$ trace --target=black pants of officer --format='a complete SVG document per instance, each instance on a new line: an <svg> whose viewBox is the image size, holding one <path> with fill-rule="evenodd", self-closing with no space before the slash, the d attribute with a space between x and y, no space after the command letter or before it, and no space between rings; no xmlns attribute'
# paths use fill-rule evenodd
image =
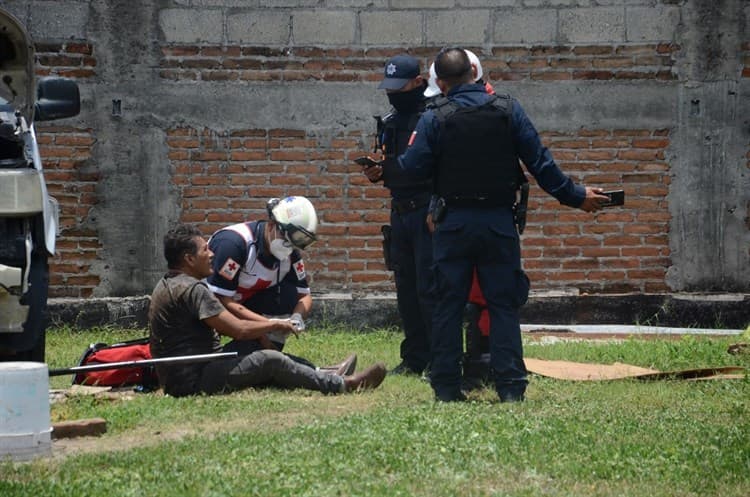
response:
<svg viewBox="0 0 750 497"><path fill-rule="evenodd" d="M400 355L403 362L410 370L419 373L426 368L430 360L430 342L432 309L434 305L432 266L432 236L427 227L426 220L428 209L427 198L411 204L392 201L391 218L391 242L390 249L397 293L397 303L405 335L400 347Z"/></svg>
<svg viewBox="0 0 750 497"><path fill-rule="evenodd" d="M511 210L507 208L455 208L449 207L443 220L436 229L433 236L436 301L433 319L431 383L439 400L456 400L461 397L462 321L464 308L471 288L473 269L477 268L479 280L490 314L490 360L495 388L502 401L522 400L527 384L527 374L523 359L520 326L520 308L528 299L529 281L521 267L519 239L513 223Z"/></svg>

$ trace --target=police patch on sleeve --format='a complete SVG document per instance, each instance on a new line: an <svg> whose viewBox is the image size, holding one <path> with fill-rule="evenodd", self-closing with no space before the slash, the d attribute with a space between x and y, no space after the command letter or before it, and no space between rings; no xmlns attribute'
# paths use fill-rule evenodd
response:
<svg viewBox="0 0 750 497"><path fill-rule="evenodd" d="M299 281L304 280L306 276L304 264L302 259L301 259L295 263L294 264L294 269L297 277Z"/></svg>
<svg viewBox="0 0 750 497"><path fill-rule="evenodd" d="M228 258L220 270L219 273L222 277L228 280L232 281L239 270L240 266L238 263L231 258Z"/></svg>

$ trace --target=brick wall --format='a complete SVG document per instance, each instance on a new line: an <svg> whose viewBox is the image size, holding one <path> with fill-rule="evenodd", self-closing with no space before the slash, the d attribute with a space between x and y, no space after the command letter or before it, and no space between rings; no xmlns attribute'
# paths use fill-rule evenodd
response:
<svg viewBox="0 0 750 497"><path fill-rule="evenodd" d="M253 46L183 45L163 46L159 73L162 78L173 80L222 81L288 81L375 82L382 78L382 64L388 57L405 51L401 49L370 48L366 49L326 49L310 47L296 47L292 49L280 49ZM479 54L485 72L491 81L508 80L672 80L676 78L673 68L679 45L664 43L608 46L596 45L567 45L509 46L495 47L488 53L477 47L466 47ZM421 60L422 67L428 68L440 45L407 50Z"/></svg>
<svg viewBox="0 0 750 497"><path fill-rule="evenodd" d="M107 174L144 174L140 184L151 199L164 182L167 167L170 196L143 208L145 239L173 219L172 200L176 199L177 219L198 224L206 234L227 223L265 216L264 202L270 197L295 193L310 196L320 213L320 240L305 257L317 291L393 291L392 274L383 269L380 226L388 221L388 193L381 185L371 185L350 160L370 148L373 139L366 102L354 108L362 114L340 126L337 119L311 121L305 114L269 123L266 115L246 125L236 117L231 125L201 116L201 97L210 105L251 89L255 97L266 88L287 87L294 96L309 89L311 97L328 96L317 105L336 107L335 96L342 86L371 89L386 112L386 100L376 88L385 59L408 48L420 60L425 73L436 52L447 43L469 47L481 58L486 78L498 88L526 83L538 94L570 103L570 90L607 89L642 92L662 106L624 115L599 119L598 108L580 110L582 129L540 115L540 133L563 169L577 180L609 189L625 187L626 207L591 215L560 206L532 181L529 220L523 239L524 263L536 289L575 288L590 292L668 292L667 269L674 264L684 274L694 249L670 252L670 243L684 234L668 232L673 225L668 202L672 177L692 172L677 147L685 147L685 121L676 106L704 57L725 61L723 52L700 38L700 23L716 21L675 0L590 2L472 2L442 1L374 2L360 8L344 2L323 2L325 8L312 9L306 0L248 6L228 1L166 3L147 0L143 9L131 9L121 2L43 2L47 11L27 10L29 20L48 19L34 28L49 38L37 37L37 74L72 77L81 82L84 96L94 100L74 126L37 126L51 193L60 199L62 220L51 290L53 296L83 296L122 292L141 260L157 252L158 241L147 239L143 253L124 248L131 235L115 228L118 206L132 196L131 188L119 191ZM750 78L750 41L730 46L731 68L740 79ZM110 98L125 103L116 124L97 114L97 129L84 125ZM138 149L140 164L109 164L96 140L111 144L118 157L131 157L123 150ZM96 272L116 262L131 268L125 273L103 276ZM193 97L190 109L154 101ZM111 25L125 19L134 29L115 33ZM147 145L134 144L142 125ZM745 159L750 169L750 146Z"/></svg>
<svg viewBox="0 0 750 497"><path fill-rule="evenodd" d="M750 78L750 42L747 42L742 45L743 55L743 65L741 74L742 78ZM745 220L745 224L748 230L750 230L750 200L748 200L746 206L746 210L747 214ZM750 143L748 143L748 149L746 155L747 161L746 166L750 171ZM748 252L750 255L750 248L748 248Z"/></svg>
<svg viewBox="0 0 750 497"><path fill-rule="evenodd" d="M81 41L71 41L60 43L39 43L35 44L36 56L36 70L37 76L58 76L76 79L93 78L96 74L96 59L93 55L93 44Z"/></svg>
<svg viewBox="0 0 750 497"><path fill-rule="evenodd" d="M382 186L369 184L351 160L366 151L372 139L367 132L336 136L332 142L305 130L254 129L219 132L205 129L175 128L169 131L169 157L174 170L172 179L182 199L182 221L198 223L207 234L226 223L266 216L263 207L269 197L295 193L310 196L319 212L321 241L305 254L316 289L339 290L353 289L392 290L392 276L382 265L380 226L388 223L388 195ZM625 188L628 208L606 211L595 216L563 207L534 184L530 201L529 223L523 239L524 263L536 289L573 287L592 292L666 292L664 277L670 263L668 235L670 217L666 197L669 186L669 168L664 156L669 144L668 130L582 130L576 133L545 131L543 138L564 170L578 181L608 189ZM300 48L285 51L264 47L183 45L162 47L161 77L179 81L278 81L323 80L373 84L382 78L382 61L402 50L381 48L368 50ZM475 47L490 81L517 80L624 79L669 80L676 78L672 70L678 46L670 44L618 46L574 46L494 47L489 54ZM426 68L439 47L412 50Z"/></svg>
<svg viewBox="0 0 750 497"><path fill-rule="evenodd" d="M302 130L256 129L222 132L176 127L169 131L169 157L174 169L173 181L182 200L182 221L198 223L207 234L229 222L265 217L263 206L269 197L295 193L311 196L319 212L321 241L308 251L307 262L317 289L392 290L392 275L383 267L379 231L388 221L387 191L381 186L369 184L350 160L369 148L372 130L337 135L329 145L323 136ZM574 134L547 130L543 138L564 170L578 181L613 189L625 186L628 209L615 209L594 216L560 206L534 184L531 197L529 223L523 241L525 265L536 289L575 287L591 292L666 291L664 277L670 262L668 235L670 217L666 197L669 190L669 169L664 156L669 143L668 130L582 130ZM162 47L161 77L174 80L209 81L295 81L299 80L356 81L373 85L381 79L383 59L402 51L394 49L369 49L365 50L300 48L286 51L264 47L183 45ZM680 47L670 44L619 46L569 46L495 47L489 56L476 47L490 81L509 80L634 79L673 80L674 55ZM412 50L426 68L439 46Z"/></svg>
<svg viewBox="0 0 750 497"><path fill-rule="evenodd" d="M266 218L265 204L268 199L294 193L306 195L313 200L320 219L319 232L320 241L306 252L306 264L317 289L365 288L391 290L390 274L384 271L380 239L380 225L388 223L388 194L383 187L370 184L351 159L362 154L368 137L358 132L330 137L300 130L280 129L254 129L219 132L211 130L180 127L168 130L169 157L173 169L172 180L182 201L181 221L194 223L208 234L231 222Z"/></svg>
<svg viewBox="0 0 750 497"><path fill-rule="evenodd" d="M591 293L624 292L667 292L664 276L671 262L668 237L670 216L667 201L670 179L669 166L665 161L665 152L670 143L668 130L621 129L617 130L583 130L573 133L545 132L543 138L561 167L578 182L608 189L625 189L626 207L606 209L592 216L579 210L561 207L556 200L534 185L530 196L529 223L522 239L524 265L536 289L545 288L572 287Z"/></svg>
<svg viewBox="0 0 750 497"><path fill-rule="evenodd" d="M320 241L305 255L316 289L392 291L392 274L384 270L381 253L380 226L388 222L388 194L381 185L371 185L350 160L369 148L371 130L316 136L314 132L297 129L242 129L225 131L176 127L167 130L168 157L172 168L171 179L181 201L181 221L196 223L207 234L228 223L265 217L264 202L271 197L295 193L311 197L320 213ZM669 184L669 167L663 156L669 145L668 130L582 130L572 133L543 130L543 138L564 170L578 181L607 188L625 187L628 208L603 212L594 217L559 205L532 182L529 222L523 240L524 263L536 289L576 287L589 292L665 291L664 275L669 265L668 233L670 216L666 200ZM297 48L292 53L261 47L192 46L163 46L160 77L178 80L300 80L347 81L373 84L381 78L382 61L401 50L383 49L366 50ZM50 191L61 203L61 235L52 268L51 296L89 296L101 278L89 270L102 249L90 211L97 201L97 172L87 161L95 139L95 130L46 127L39 132ZM629 46L567 46L495 47L489 56L477 49L490 80L640 79L673 80L672 66L677 46L665 44ZM40 46L39 72L85 78L94 76L95 60L91 44L71 43ZM416 50L425 67L437 47Z"/></svg>
<svg viewBox="0 0 750 497"><path fill-rule="evenodd" d="M59 229L60 234L57 240L55 257L50 260L50 277L49 296L54 297L87 297L92 295L93 290L100 282L100 275L91 271L92 264L99 258L102 247L98 237L95 220L91 218L92 208L100 201L96 186L101 176L90 162L91 149L95 142L93 129L48 125L39 125L38 130L38 140L43 161L45 177L49 193L59 201L60 219Z"/></svg>
<svg viewBox="0 0 750 497"><path fill-rule="evenodd" d="M677 78L673 68L679 46L674 44L610 45L563 45L524 47L493 47L491 57L483 57L482 62L485 71L489 70L490 80L530 80L553 81L576 80L672 80Z"/></svg>
<svg viewBox="0 0 750 497"><path fill-rule="evenodd" d="M387 290L392 288L391 274L385 271L381 256L380 225L388 223L388 197L383 186L370 184L351 160L367 149L368 135L359 133L336 136L328 145L325 139L300 130L236 130L225 132L181 127L168 131L169 155L173 169L172 180L182 200L182 221L197 224L207 234L227 223L266 217L264 206L267 198L297 192L313 199L320 217L320 240L305 256L316 287L331 290L356 289ZM561 206L534 184L531 193L529 224L523 238L524 263L536 288L575 287L592 292L665 291L664 275L669 264L668 231L670 217L666 200L669 183L669 168L663 158L669 143L668 130L582 130L575 133L546 132L544 138L563 168L577 180L611 189L625 187L628 207L591 215Z"/></svg>
<svg viewBox="0 0 750 497"><path fill-rule="evenodd" d="M91 210L100 201L97 186L100 176L95 165L91 163L92 149L96 141L95 129L57 126L52 123L39 123L35 126L49 194L58 200L60 213L59 234L56 244L56 254L50 261L49 297L89 297L101 280L100 275L91 271L92 264L100 258L102 247L99 238L95 220L90 218ZM91 43L78 40L56 43L35 43L37 77L56 76L74 79L83 82L96 76L96 61Z"/></svg>

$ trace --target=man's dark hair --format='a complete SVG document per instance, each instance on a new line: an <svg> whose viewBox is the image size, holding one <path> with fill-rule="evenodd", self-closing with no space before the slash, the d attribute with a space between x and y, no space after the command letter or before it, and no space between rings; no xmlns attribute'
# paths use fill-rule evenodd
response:
<svg viewBox="0 0 750 497"><path fill-rule="evenodd" d="M456 47L449 47L441 50L438 54L435 61L435 71L438 78L444 82L450 88L460 84L469 83L473 82L473 75L471 63L466 53L463 49Z"/></svg>
<svg viewBox="0 0 750 497"><path fill-rule="evenodd" d="M169 269L178 269L185 254L196 255L198 247L195 241L195 237L201 237L202 233L197 227L187 224L180 224L169 231L164 237L163 241L164 255Z"/></svg>

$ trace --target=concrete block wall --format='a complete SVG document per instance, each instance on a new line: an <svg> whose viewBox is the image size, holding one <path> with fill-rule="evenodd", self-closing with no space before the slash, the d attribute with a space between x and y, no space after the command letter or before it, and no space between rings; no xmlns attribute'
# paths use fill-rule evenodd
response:
<svg viewBox="0 0 750 497"><path fill-rule="evenodd" d="M441 46L458 44L474 50L482 61L487 79L498 89L518 97L561 166L577 180L606 188L624 187L628 205L592 216L560 206L533 183L529 223L523 239L524 262L535 290L561 290L593 293L750 291L750 138L748 93L750 89L750 7L741 0L714 3L695 0L189 0L120 2L115 0L10 0L5 6L27 23L36 40L38 73L66 75L78 79L84 100L81 117L39 128L51 188L61 200L63 228L53 268L52 296L114 296L148 294L163 270L161 236L175 221L194 222L207 233L226 223L264 216L264 202L271 196L300 193L311 197L321 216L321 241L305 254L316 292L368 293L393 290L392 275L383 268L378 230L388 219L388 193L380 186L369 184L350 160L371 148L374 115L388 112L386 97L376 89L386 58L406 50L421 59L424 72Z"/></svg>

